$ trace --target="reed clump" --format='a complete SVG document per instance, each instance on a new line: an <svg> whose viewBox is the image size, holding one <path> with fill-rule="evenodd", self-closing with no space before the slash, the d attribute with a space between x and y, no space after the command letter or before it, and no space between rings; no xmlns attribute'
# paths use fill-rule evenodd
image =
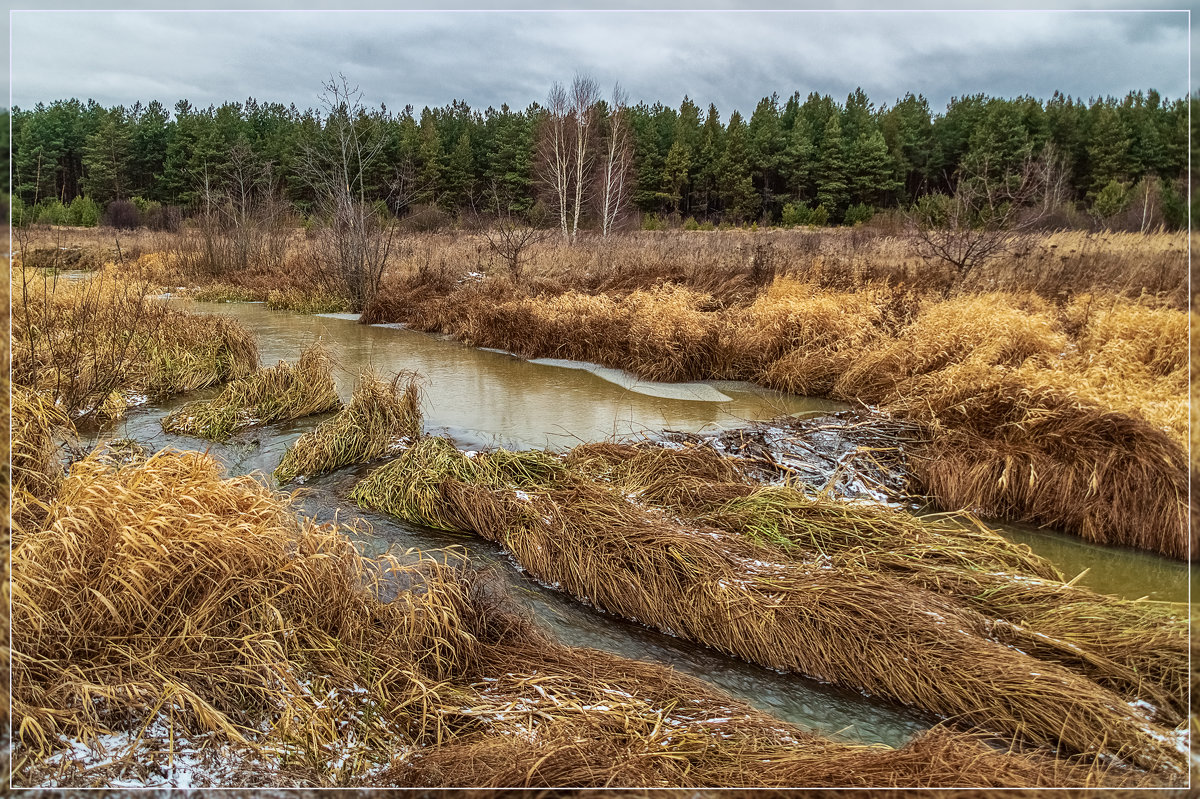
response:
<svg viewBox="0 0 1200 799"><path fill-rule="evenodd" d="M944 507L968 508L984 516L1023 520L1070 532L1095 543L1150 549L1177 558L1188 558L1189 546L1196 552L1194 536L1187 530L1188 466L1186 453L1168 433L1132 416L1096 407L1063 390L1047 387L1031 388L1001 373L964 375L951 370L920 382L910 397L891 406L900 414L927 422L930 434L908 452L917 489Z"/></svg>
<svg viewBox="0 0 1200 799"><path fill-rule="evenodd" d="M371 369L366 369L360 375L349 405L333 417L302 436L287 450L273 475L283 484L301 476L314 476L351 464L371 461L391 451L406 439L416 439L422 432L422 419L420 393L420 376L412 372L400 372L387 381Z"/></svg>
<svg viewBox="0 0 1200 799"><path fill-rule="evenodd" d="M59 785L91 785L148 774L146 763L195 751L192 742L206 736L227 761L247 764L244 779L263 779L248 764L286 761L286 779L308 785L437 787L456 785L778 787L809 785L988 787L1157 784L1172 778L1029 753L998 751L972 736L939 727L900 749L842 743L790 726L669 669L559 644L515 612L487 576L427 560L405 565L388 556L365 561L339 529L299 517L293 504L252 477L221 479L214 458L204 454L164 452L123 467L93 457L75 464L41 529L29 533L14 548L13 677L18 785L40 784L52 774ZM549 467L537 456L502 458L482 470L491 479L531 480ZM129 743L92 767L62 759L62 750L102 738Z"/></svg>
<svg viewBox="0 0 1200 799"><path fill-rule="evenodd" d="M815 284L780 278L748 306L731 312L721 334L723 347L730 363L726 374L729 378L754 380L770 387L794 393L821 396L829 394L837 377L847 371L864 350L874 348L887 337L885 309L893 292L881 287L867 287L855 292L822 290Z"/></svg>
<svg viewBox="0 0 1200 799"><path fill-rule="evenodd" d="M628 500L618 492L560 469L545 469L547 479L536 478L544 457L507 452L496 465L491 454L467 458L442 439L425 439L359 483L352 492L353 500L420 523L472 532L502 544L533 576L599 608L772 668L788 670L874 693L992 731L1079 754L1106 754L1156 767L1168 762L1179 768L1179 752L1152 733L1149 720L1130 708L1117 695L1060 666L1033 658L997 640L991 620L954 601L877 572L834 566L824 558L787 559L777 550Z"/></svg>
<svg viewBox="0 0 1200 799"><path fill-rule="evenodd" d="M273 367L258 370L246 378L232 382L215 399L187 404L162 419L163 430L171 433L193 435L221 442L236 432L250 426L280 422L341 408L332 376L333 363L325 348L318 341L303 350L296 366L281 361Z"/></svg>
<svg viewBox="0 0 1200 799"><path fill-rule="evenodd" d="M407 570L407 581L426 585L424 595L402 591L391 603L372 601L364 590L378 585L395 563L384 558L368 569L346 536L298 517L290 504L250 476L221 480L215 460L203 454L165 452L118 470L94 458L75 464L41 529L28 532L16 546L12 560L20 577L13 590L14 708L21 754L36 760L65 740L90 741L111 725L148 724L158 713L168 717L178 739L208 731L235 745L263 744L264 737L330 748L346 734L377 744L400 733L421 741L439 725L436 716L424 716L433 727L419 727L428 689L472 656L471 637L455 628L461 594L432 564ZM368 687L379 707L365 716L356 696ZM342 714L341 730L328 722L332 713Z"/></svg>
<svg viewBox="0 0 1200 799"><path fill-rule="evenodd" d="M832 391L838 397L880 404L905 394L905 386L915 378L965 362L990 366L1017 366L1034 356L1056 356L1067 347L1067 337L1059 330L1046 302L1035 296L1021 298L1008 294L993 293L962 297L926 304L913 323L895 339L878 348L868 349L837 379Z"/></svg>

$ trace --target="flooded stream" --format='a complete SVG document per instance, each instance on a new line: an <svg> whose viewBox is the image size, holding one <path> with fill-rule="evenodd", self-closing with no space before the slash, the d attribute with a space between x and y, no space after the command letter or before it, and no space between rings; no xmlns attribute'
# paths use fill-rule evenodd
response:
<svg viewBox="0 0 1200 799"><path fill-rule="evenodd" d="M425 431L451 437L460 447L565 448L582 442L663 429L690 431L729 427L786 414L821 415L846 407L831 401L784 395L745 383L707 382L688 384L646 383L620 371L570 362L526 361L502 352L474 349L451 340L390 326L366 326L341 315L313 316L270 310L261 304L184 303L191 310L233 316L257 337L262 365L296 359L304 346L321 336L338 364L334 377L344 401L349 399L356 374L368 365L385 373L408 368L424 375ZM372 467L346 469L309 482L302 498L307 513L323 520L367 520L371 530L358 538L365 553L412 549L441 558L468 554L474 564L490 567L534 618L562 642L668 665L693 675L788 722L843 739L898 746L936 721L915 711L791 674L779 674L590 609L531 580L498 546L477 538L435 531L361 509L344 499L354 483ZM1092 568L1081 582L1114 594L1186 600L1187 570L1182 564L1149 555L1104 549L1051 533L1008 525L1004 530L1051 559L1070 575ZM216 389L130 410L127 418L104 432L106 438L132 438L152 452L163 448L208 449L234 474L273 471L289 444L328 416L318 416L250 430L222 445L162 432L158 419L182 403L216 394Z"/></svg>

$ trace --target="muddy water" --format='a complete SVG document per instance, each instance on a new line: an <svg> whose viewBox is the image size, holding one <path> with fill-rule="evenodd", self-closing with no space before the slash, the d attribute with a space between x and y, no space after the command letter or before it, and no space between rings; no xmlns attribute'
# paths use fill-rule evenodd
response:
<svg viewBox="0 0 1200 799"><path fill-rule="evenodd" d="M463 447L568 447L580 442L667 428L690 431L731 426L784 413L819 414L845 407L833 402L780 395L748 384L721 382L686 384L648 383L616 370L556 361L527 362L504 353L473 349L455 342L404 329L366 326L337 316L308 316L266 309L262 304L185 303L192 310L231 315L257 336L262 364L296 359L301 348L321 336L340 365L335 375L343 400L350 396L355 375L366 365L382 370L415 369L425 377L425 426L428 433L447 435ZM488 567L538 622L562 642L672 666L792 723L846 740L899 746L936 720L885 701L797 676L775 673L580 605L569 597L536 584L498 546L474 537L435 531L360 509L345 499L352 485L373 467L365 466L330 474L307 483L303 498L306 512L322 520L367 520L371 532L358 537L365 553L417 551L441 559L469 555L472 564ZM273 470L289 444L328 415L253 429L222 444L163 433L159 418L183 403L215 394L215 389L131 410L126 419L104 433L106 438L130 437L149 449L208 449L234 474Z"/></svg>
<svg viewBox="0 0 1200 799"><path fill-rule="evenodd" d="M1081 575L1077 583L1099 592L1134 599L1145 597L1158 601L1189 602L1189 572L1195 577L1197 570L1179 561L1140 550L1104 547L1087 542L1077 537L1022 524L990 522L990 526L1012 540L1028 545L1033 551L1054 563L1068 580Z"/></svg>
<svg viewBox="0 0 1200 799"><path fill-rule="evenodd" d="M426 432L448 436L463 447L568 447L580 442L667 428L688 431L730 426L789 413L817 415L844 407L829 401L784 396L748 384L716 382L681 384L646 383L616 370L555 361L528 362L501 352L472 349L456 342L403 329L360 325L351 319L268 310L261 304L185 303L192 310L231 315L257 336L264 366L281 359L295 361L301 348L321 336L340 365L335 375L342 398L348 400L356 373L368 365L383 371L413 368L425 376ZM476 538L434 531L359 509L344 498L355 481L372 467L343 470L308 483L303 501L308 512L322 519L367 520L372 530L359 539L365 552L417 550L441 558L469 555L473 563L488 566L543 627L563 642L673 666L794 724L845 739L898 746L935 720L887 702L796 676L775 673L590 609L529 579L501 548ZM1090 566L1092 571L1084 581L1096 588L1126 595L1178 599L1186 592L1186 573L1180 564L1097 547L1014 526L1005 532L1026 541L1073 575ZM213 444L162 432L158 419L178 405L216 393L211 390L136 410L104 436L133 438L148 448L210 449L233 474L273 470L288 445L327 416L249 430L227 443Z"/></svg>

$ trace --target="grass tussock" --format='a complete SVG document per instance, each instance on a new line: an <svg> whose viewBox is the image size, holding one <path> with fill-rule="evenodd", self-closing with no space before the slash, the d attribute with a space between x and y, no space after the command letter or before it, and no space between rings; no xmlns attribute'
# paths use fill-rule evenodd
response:
<svg viewBox="0 0 1200 799"><path fill-rule="evenodd" d="M74 427L67 415L44 396L19 385L13 385L10 396L11 430L8 451L10 467L9 478L6 482L10 492L10 521L18 536L22 530L35 528L46 511L46 504L55 496L62 481L64 472L60 459L58 440L59 436L69 436Z"/></svg>
<svg viewBox="0 0 1200 799"><path fill-rule="evenodd" d="M910 398L895 406L908 416L925 419L930 425L929 439L910 450L910 463L919 489L944 507L966 507L984 516L1022 520L1071 532L1096 543L1150 549L1177 558L1186 558L1191 545L1187 517L1188 462L1186 453L1168 433L1129 415L1097 408L1069 393L1051 388L1031 389L1014 380L993 373L980 377L948 371L919 382Z"/></svg>
<svg viewBox="0 0 1200 799"><path fill-rule="evenodd" d="M360 375L349 404L345 409L302 436L287 450L274 474L282 484L301 476L314 476L351 464L371 461L384 455L402 439L412 439L421 435L422 425L418 374L403 371L387 381L371 370L366 370Z"/></svg>
<svg viewBox="0 0 1200 799"><path fill-rule="evenodd" d="M215 399L187 404L162 419L163 429L167 432L197 436L221 442L236 432L250 426L280 422L341 408L332 376L333 363L324 347L318 342L304 349L296 366L281 361L273 367L258 370L246 378L232 382Z"/></svg>
<svg viewBox="0 0 1200 799"><path fill-rule="evenodd" d="M994 732L1075 753L1104 753L1155 767L1168 762L1179 768L1179 752L1148 732L1150 722L1112 692L1063 667L1034 658L998 640L993 621L954 600L884 575L833 563L822 557L786 558L780 551L690 520L676 521L659 509L632 502L614 489L576 476L545 454L506 453L467 458L442 439L426 439L358 484L351 495L358 502L419 523L473 532L503 545L533 575L601 609L768 667L798 672L879 695Z"/></svg>
<svg viewBox="0 0 1200 799"><path fill-rule="evenodd" d="M967 735L940 727L898 750L841 743L787 725L667 668L559 645L510 608L486 577L429 561L404 566L387 556L367 562L338 530L298 517L290 502L250 476L224 480L207 454L165 452L120 468L98 459L83 460L67 477L43 528L26 536L14 550L13 665L17 784L96 785L115 779L147 779L151 760L196 756L195 741L204 740L227 763L276 763L275 779L311 786L659 786L779 788L810 785L935 787L1160 784L1165 778L1039 755L998 751ZM61 757L69 741L96 742L101 736L132 741L89 770ZM527 473L514 457L491 466L498 475ZM263 778L261 773L234 771L232 783Z"/></svg>
<svg viewBox="0 0 1200 799"><path fill-rule="evenodd" d="M306 314L333 313L344 313L352 310L352 303L343 296L321 289L294 289L274 289L269 291L266 296L267 307L276 310L289 310Z"/></svg>

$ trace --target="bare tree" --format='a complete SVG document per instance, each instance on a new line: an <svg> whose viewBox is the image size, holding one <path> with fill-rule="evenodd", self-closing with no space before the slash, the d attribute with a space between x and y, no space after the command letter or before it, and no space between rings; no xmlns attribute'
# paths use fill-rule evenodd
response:
<svg viewBox="0 0 1200 799"><path fill-rule="evenodd" d="M378 290L387 260L395 242L396 226L369 200L370 178L381 157L385 141L382 112L366 108L360 88L350 86L345 76L339 75L324 84L320 100L325 112L324 127L316 141L306 143L302 149L301 175L314 193L322 224L318 229L315 249L323 278L330 287L344 292L355 310L361 310Z"/></svg>
<svg viewBox="0 0 1200 799"><path fill-rule="evenodd" d="M209 275L218 275L235 268L269 271L282 267L285 255L290 206L280 195L274 180L271 164L256 157L246 142L238 142L231 149L228 163L214 174L206 164L197 181L197 190L202 204L198 218L199 249L181 241L180 255L185 269Z"/></svg>
<svg viewBox="0 0 1200 799"><path fill-rule="evenodd" d="M495 221L482 231L491 251L504 259L513 278L517 280L521 280L524 264L528 257L530 249L553 235L552 231L545 228L538 224L540 220L512 213L510 202L502 199L501 194L493 182L490 194L495 211Z"/></svg>
<svg viewBox="0 0 1200 799"><path fill-rule="evenodd" d="M569 91L557 82L553 84L548 96L539 149L538 176L548 189L559 217L559 227L565 241L573 242L577 236L582 210L588 198L594 158L594 121L599 95L598 84L590 77L576 76Z"/></svg>
<svg viewBox="0 0 1200 799"><path fill-rule="evenodd" d="M909 220L915 229L918 249L924 257L939 259L951 265L959 279L981 264L996 257L1025 250L1036 230L1061 200L1065 183L1064 173L1052 150L1048 146L1040 155L1029 155L1017 166L1001 170L993 168L985 157L961 172L953 195L932 194L922 197L908 214Z"/></svg>
<svg viewBox="0 0 1200 799"><path fill-rule="evenodd" d="M624 211L628 201L628 190L632 169L632 134L630 129L627 96L618 83L613 90L608 123L608 128L601 167L600 185L602 236L607 237Z"/></svg>
<svg viewBox="0 0 1200 799"><path fill-rule="evenodd" d="M552 193L553 204L558 212L560 229L564 239L569 241L568 224L568 201L571 175L570 162L570 151L568 144L569 104L566 91L562 84L555 82L548 93L545 116L539 150L538 174L541 180Z"/></svg>
<svg viewBox="0 0 1200 799"><path fill-rule="evenodd" d="M600 97L599 88L595 80L589 77L577 75L573 81L571 93L571 112L573 117L575 132L575 143L574 165L575 169L574 204L571 237L572 242L577 236L580 216L585 199L585 190L586 178L591 172L591 166L594 155L590 140L595 127L594 122L595 110Z"/></svg>

